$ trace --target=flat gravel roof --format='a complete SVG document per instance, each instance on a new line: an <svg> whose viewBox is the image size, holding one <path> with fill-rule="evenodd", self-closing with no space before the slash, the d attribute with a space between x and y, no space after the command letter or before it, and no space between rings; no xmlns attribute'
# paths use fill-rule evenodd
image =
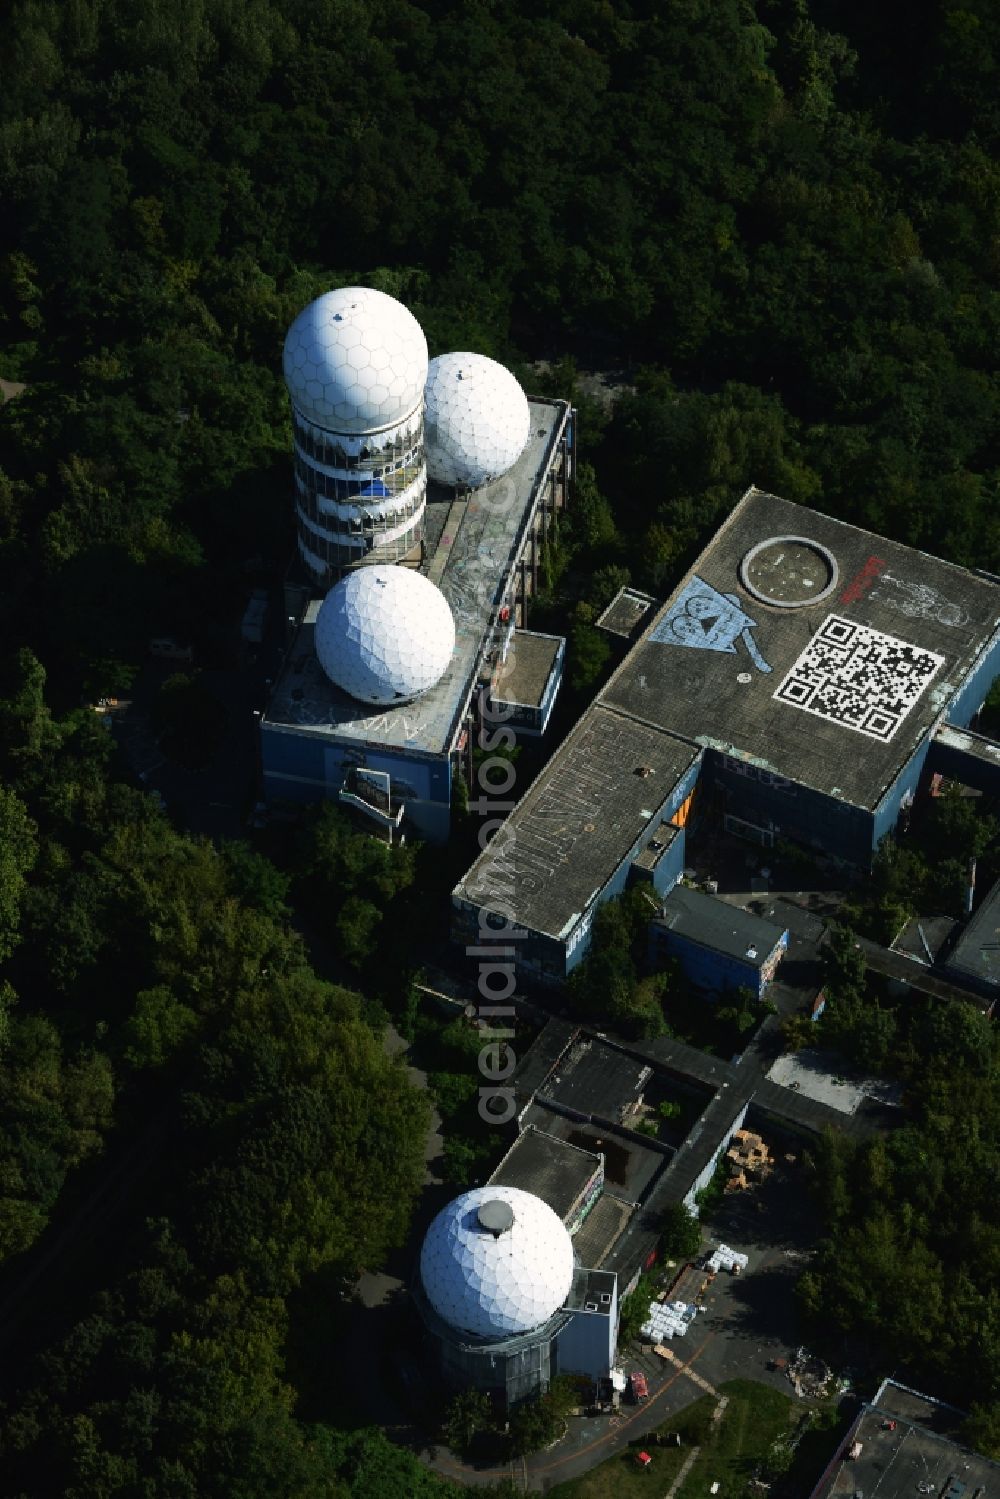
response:
<svg viewBox="0 0 1000 1499"><path fill-rule="evenodd" d="M692 888L676 885L666 897L662 916L653 918L653 930L669 931L752 966L763 968L783 935L781 927L741 908Z"/></svg>
<svg viewBox="0 0 1000 1499"><path fill-rule="evenodd" d="M508 910L526 927L559 939L569 932L643 833L651 818L702 751L653 726L645 725L598 705L589 709L533 783L493 843L489 844L456 888L455 896L478 906Z"/></svg>
<svg viewBox="0 0 1000 1499"><path fill-rule="evenodd" d="M539 708L560 649L565 643L564 637L524 630L515 630L507 660L500 665L494 675L491 693L494 702Z"/></svg>
<svg viewBox="0 0 1000 1499"><path fill-rule="evenodd" d="M529 1124L519 1136L489 1179L490 1183L523 1189L541 1198L562 1218L573 1208L584 1189L601 1166L598 1155L541 1130Z"/></svg>

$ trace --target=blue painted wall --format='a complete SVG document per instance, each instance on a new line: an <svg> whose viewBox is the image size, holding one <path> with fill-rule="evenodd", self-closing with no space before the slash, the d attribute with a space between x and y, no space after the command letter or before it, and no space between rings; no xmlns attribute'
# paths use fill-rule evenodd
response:
<svg viewBox="0 0 1000 1499"><path fill-rule="evenodd" d="M394 793L406 802L406 816L420 835L432 841L445 841L450 829L451 769L449 757L420 757L391 749L360 747L356 750L344 743L308 735L280 731L265 721L260 728L261 756L265 800L311 803L336 797L348 768L360 765L390 774Z"/></svg>
<svg viewBox="0 0 1000 1499"><path fill-rule="evenodd" d="M686 829L680 828L675 836L671 845L662 857L653 873L653 886L659 895L665 896L679 880L685 865Z"/></svg>
<svg viewBox="0 0 1000 1499"><path fill-rule="evenodd" d="M651 927L650 939L653 959L665 954L676 958L688 980L699 988L721 994L726 990L744 987L750 989L759 1000L766 990L761 968L693 941L679 933L658 927ZM789 933L785 932L770 956L776 951L787 947Z"/></svg>
<svg viewBox="0 0 1000 1499"><path fill-rule="evenodd" d="M587 1375L595 1381L607 1376L614 1362L616 1333L618 1324L617 1285L615 1280L612 1304L606 1312L595 1313L582 1310L575 1313L557 1337L557 1365L559 1373Z"/></svg>
<svg viewBox="0 0 1000 1499"><path fill-rule="evenodd" d="M960 727L965 727L979 710L994 682L1000 674L1000 630L991 641L979 664L952 700L946 715L948 721Z"/></svg>
<svg viewBox="0 0 1000 1499"><path fill-rule="evenodd" d="M669 821L697 785L702 762L699 758L675 785L664 802L651 819L619 865L565 940L565 975L569 974L585 956L590 946L590 931L594 913L605 902L624 893L629 882L630 866L659 825ZM657 887L663 893L674 884L683 867L683 837L677 837L673 848L681 847L680 864L676 865L666 858L661 862L665 867ZM676 866L676 875L670 877Z"/></svg>

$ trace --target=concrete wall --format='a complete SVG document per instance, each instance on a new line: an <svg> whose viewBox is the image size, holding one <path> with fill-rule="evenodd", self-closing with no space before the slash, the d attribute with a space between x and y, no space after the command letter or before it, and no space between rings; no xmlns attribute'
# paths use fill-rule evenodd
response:
<svg viewBox="0 0 1000 1499"><path fill-rule="evenodd" d="M938 773L981 791L988 796L1000 796L1000 742L972 730L949 725L942 731L941 737L936 736L929 749L926 766L928 773Z"/></svg>
<svg viewBox="0 0 1000 1499"><path fill-rule="evenodd" d="M686 1207L697 1215L696 1195L706 1187L712 1179L720 1158L728 1148L735 1132L743 1126L750 1103L743 1106L730 1125L708 1163L691 1184L683 1200Z"/></svg>
<svg viewBox="0 0 1000 1499"><path fill-rule="evenodd" d="M564 639L559 646L556 660L545 689L540 707L540 715L539 732L544 733L548 725L563 678L564 673L566 644Z"/></svg>
<svg viewBox="0 0 1000 1499"><path fill-rule="evenodd" d="M565 1217L564 1222L569 1233L573 1235L578 1231L588 1214L602 1193L605 1175L603 1158L601 1163Z"/></svg>

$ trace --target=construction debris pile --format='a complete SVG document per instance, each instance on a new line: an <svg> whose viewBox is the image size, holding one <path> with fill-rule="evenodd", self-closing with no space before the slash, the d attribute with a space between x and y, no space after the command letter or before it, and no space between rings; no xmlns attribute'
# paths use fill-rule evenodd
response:
<svg viewBox="0 0 1000 1499"><path fill-rule="evenodd" d="M752 1131L740 1129L733 1134L733 1142L726 1154L732 1174L724 1189L728 1192L745 1189L767 1179L773 1169L774 1159L763 1139Z"/></svg>
<svg viewBox="0 0 1000 1499"><path fill-rule="evenodd" d="M814 1400L821 1398L825 1395L832 1377L832 1372L827 1364L821 1359L811 1354L801 1346L787 1368L787 1376L799 1397Z"/></svg>

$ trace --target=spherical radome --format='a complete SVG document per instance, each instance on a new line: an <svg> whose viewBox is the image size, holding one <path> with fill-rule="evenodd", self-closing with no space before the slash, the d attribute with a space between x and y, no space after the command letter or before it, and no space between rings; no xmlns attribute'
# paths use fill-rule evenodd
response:
<svg viewBox="0 0 1000 1499"><path fill-rule="evenodd" d="M572 1283L574 1260L571 1236L556 1213L539 1197L517 1188L489 1185L465 1192L442 1210L430 1225L421 1250L420 1275L424 1292L436 1312L452 1327L477 1336L501 1338L525 1333L543 1324L564 1304ZM478 1214L481 1206L498 1202L508 1204L514 1216L510 1228L498 1233L484 1226Z"/></svg>
<svg viewBox="0 0 1000 1499"><path fill-rule="evenodd" d="M427 347L422 328L409 310L393 298L372 288L346 287L321 295L299 314L286 335L283 358L284 377L291 401L304 418L328 430L346 433L375 431L406 419L420 404L428 366Z"/></svg>
<svg viewBox="0 0 1000 1499"><path fill-rule="evenodd" d="M386 705L415 697L435 684L446 670L455 646L455 624L448 601L435 585L411 569L390 565L366 565L348 574L329 591L318 613L313 644L321 666L331 681L361 702Z"/></svg>
<svg viewBox="0 0 1000 1499"><path fill-rule="evenodd" d="M530 414L527 398L514 376L503 366L485 356L469 353L450 353L434 359L429 365L425 395L425 438L427 466L430 477L444 484L477 487L505 473L521 454L529 436Z"/></svg>

